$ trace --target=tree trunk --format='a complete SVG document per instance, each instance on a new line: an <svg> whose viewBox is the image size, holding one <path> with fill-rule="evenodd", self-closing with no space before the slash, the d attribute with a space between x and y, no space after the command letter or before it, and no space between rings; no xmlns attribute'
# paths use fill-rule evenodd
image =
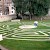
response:
<svg viewBox="0 0 50 50"><path fill-rule="evenodd" d="M22 19L23 21L23 16L21 14Z"/></svg>
<svg viewBox="0 0 50 50"><path fill-rule="evenodd" d="M41 18L41 22L43 20L42 16Z"/></svg>
<svg viewBox="0 0 50 50"><path fill-rule="evenodd" d="M31 17L30 15L30 19L31 21Z"/></svg>
<svg viewBox="0 0 50 50"><path fill-rule="evenodd" d="M32 14L28 15L30 16L30 20L32 20Z"/></svg>

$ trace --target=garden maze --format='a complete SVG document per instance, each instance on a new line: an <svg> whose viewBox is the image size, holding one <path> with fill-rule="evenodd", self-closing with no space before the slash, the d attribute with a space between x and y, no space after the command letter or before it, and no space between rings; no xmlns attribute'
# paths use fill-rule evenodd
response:
<svg viewBox="0 0 50 50"><path fill-rule="evenodd" d="M37 29L22 29L14 27L10 27L10 25L4 25L6 26L3 25L1 26L0 27L0 34L2 34L4 39L8 39L21 40L25 40L38 41L49 41L50 39L50 31L41 31L37 30L39 31L33 31Z"/></svg>

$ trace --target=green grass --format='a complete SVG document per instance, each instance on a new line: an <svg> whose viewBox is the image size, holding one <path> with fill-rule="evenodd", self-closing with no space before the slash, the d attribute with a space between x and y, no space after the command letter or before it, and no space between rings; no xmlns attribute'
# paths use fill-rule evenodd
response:
<svg viewBox="0 0 50 50"><path fill-rule="evenodd" d="M0 42L0 44L1 44L10 50L50 50L50 41L25 41L13 40L4 40Z"/></svg>
<svg viewBox="0 0 50 50"><path fill-rule="evenodd" d="M16 40L12 39L14 40L10 39L9 40L7 39L2 40L4 41L0 41L0 44L9 49L10 50L50 50L50 41L31 41L27 40L29 41L20 40ZM38 27L34 29L27 29L23 31L20 29L19 28L20 25L25 25L23 24L29 25L27 24L33 25L33 22L35 21L29 21L25 20L27 21L21 21L21 23L13 22L4 22L0 23L0 28L1 26L0 31L0 34L4 34L5 33L9 34L14 33L14 28L18 28L15 30L17 30L16 34L21 34L19 33L24 34L25 33L32 32L36 32L41 31L45 33L50 32L50 26L48 27L43 25L41 25L45 23L46 25L50 24L50 21L38 21L39 23L38 22ZM9 29L8 30L6 26L8 25L9 25ZM4 24L5 26L4 28L2 27ZM43 35L41 33L38 34ZM8 37L12 37L10 36L12 35L8 36ZM35 37L37 37L36 35ZM27 35L28 34L26 34L26 35ZM50 35L50 34L49 33L49 35ZM30 36L29 35L29 37L30 37ZM31 35L31 37L32 37L32 36ZM17 38L16 37L16 39L17 39Z"/></svg>

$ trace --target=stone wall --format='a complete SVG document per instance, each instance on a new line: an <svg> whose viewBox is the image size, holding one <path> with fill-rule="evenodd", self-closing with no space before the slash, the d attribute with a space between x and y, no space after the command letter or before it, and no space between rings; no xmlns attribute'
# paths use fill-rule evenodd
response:
<svg viewBox="0 0 50 50"><path fill-rule="evenodd" d="M32 17L32 20L50 20L50 16L44 16L42 17Z"/></svg>
<svg viewBox="0 0 50 50"><path fill-rule="evenodd" d="M50 20L50 16L46 16L42 18L45 20Z"/></svg>
<svg viewBox="0 0 50 50"><path fill-rule="evenodd" d="M32 17L32 20L50 20L50 16L44 16L42 17Z"/></svg>
<svg viewBox="0 0 50 50"><path fill-rule="evenodd" d="M0 17L0 22L12 20L13 19L17 17L14 15L3 15L1 16Z"/></svg>

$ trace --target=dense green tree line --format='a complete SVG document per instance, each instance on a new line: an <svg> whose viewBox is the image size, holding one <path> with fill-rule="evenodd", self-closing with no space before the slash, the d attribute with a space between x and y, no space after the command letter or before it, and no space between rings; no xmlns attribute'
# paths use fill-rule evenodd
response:
<svg viewBox="0 0 50 50"><path fill-rule="evenodd" d="M19 13L24 13L28 11L30 12L30 18L32 14L35 16L43 16L47 14L48 13L49 5L50 4L49 0L13 0L14 4L14 6L16 7L16 11L17 13L21 12Z"/></svg>

